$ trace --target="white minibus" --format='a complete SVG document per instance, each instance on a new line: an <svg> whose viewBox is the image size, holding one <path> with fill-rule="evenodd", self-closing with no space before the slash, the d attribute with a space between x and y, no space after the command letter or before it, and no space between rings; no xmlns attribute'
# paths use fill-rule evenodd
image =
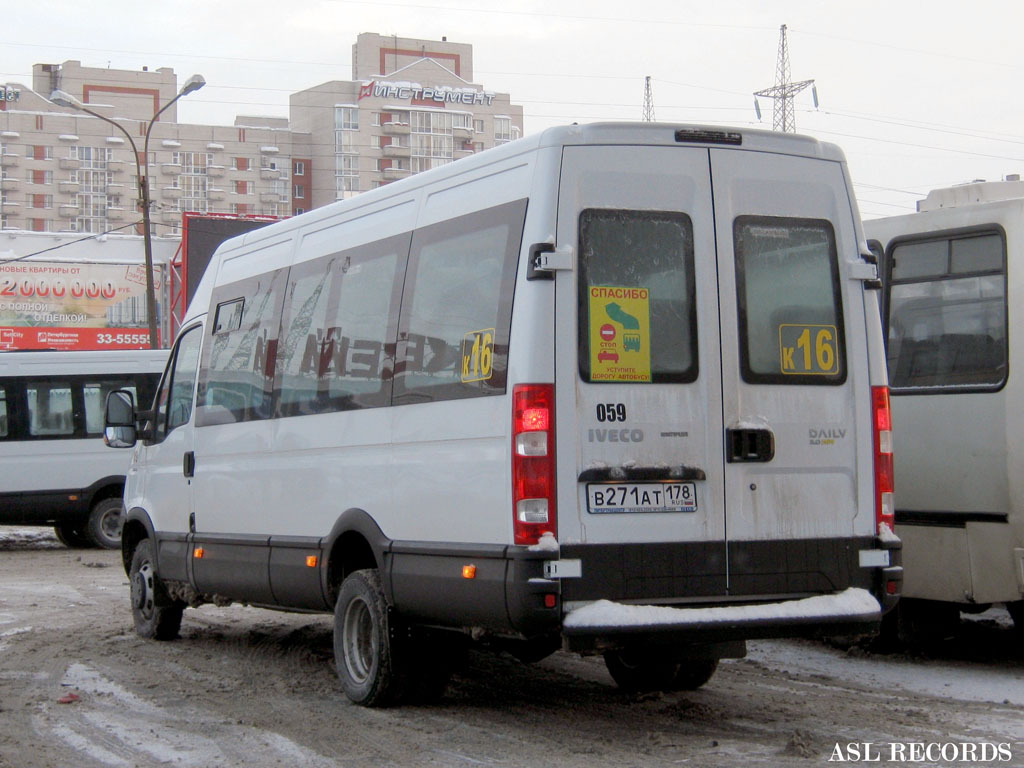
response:
<svg viewBox="0 0 1024 768"><path fill-rule="evenodd" d="M1013 404L1024 398L1024 380L1015 369L1016 349L1024 353L1024 338L1011 332L1024 322L1021 305L1010 298L1024 289L1024 181L974 183L932 191L913 214L866 221L863 227L885 257L888 371L891 385L897 483L896 532L904 542L905 586L896 626L904 639L935 639L952 628L963 612L981 612L993 604L1005 604L1018 626L1024 626L1024 480L1019 469L1024 461L1024 442L1016 439L1024 425L1024 409Z"/></svg>
<svg viewBox="0 0 1024 768"><path fill-rule="evenodd" d="M138 445L127 484L123 552L136 628L143 637L174 638L185 606L232 601L290 609L334 612L336 669L352 701L373 706L439 695L467 637L535 660L558 649L602 655L617 684L635 690L694 688L710 679L719 658L741 656L749 638L873 632L900 589L899 541L892 533L889 414L875 266L863 240L844 159L837 147L793 135L633 122L555 128L232 239L218 248L187 313L151 414L137 424L130 396L108 399L108 439L112 445Z"/></svg>
<svg viewBox="0 0 1024 768"><path fill-rule="evenodd" d="M143 399L151 398L167 358L167 350L119 351L33 351L0 353L0 525L52 525L59 539L68 546L119 547L123 484L129 461L127 456L114 454L103 445L103 407L106 395L113 390L128 389Z"/></svg>

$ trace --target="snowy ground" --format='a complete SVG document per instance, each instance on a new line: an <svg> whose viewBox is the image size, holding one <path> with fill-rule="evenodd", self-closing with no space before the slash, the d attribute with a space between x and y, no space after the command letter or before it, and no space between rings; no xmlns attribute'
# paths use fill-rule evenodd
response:
<svg viewBox="0 0 1024 768"><path fill-rule="evenodd" d="M695 692L635 696L617 691L600 660L559 653L536 665L522 665L506 657L474 652L442 701L435 706L373 711L353 706L340 693L332 668L331 617L210 606L186 611L180 640L168 643L143 642L132 631L126 580L116 551L65 549L47 529L0 529L0 766L15 768L67 766L354 766L565 766L572 768L636 766L823 766L835 761L836 744L872 742L882 765L978 765L980 760L890 760L889 746L915 743L1004 745L1006 758L985 764L1024 766L1024 643L998 609L964 623L960 633L931 649L884 656L836 649L820 643L779 641L752 643L747 659L724 662L707 687Z"/></svg>

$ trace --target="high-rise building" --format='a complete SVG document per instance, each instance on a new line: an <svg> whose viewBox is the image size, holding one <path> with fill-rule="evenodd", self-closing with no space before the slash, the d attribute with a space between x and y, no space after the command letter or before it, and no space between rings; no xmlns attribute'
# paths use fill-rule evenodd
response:
<svg viewBox="0 0 1024 768"><path fill-rule="evenodd" d="M146 128L155 113L177 95L177 77L172 68L136 71L84 67L77 61L34 66L32 88L13 82L0 87L0 165L2 172L0 224L4 229L91 233L132 230L138 218L137 163L129 142L115 126L82 112L57 106L47 98L55 90L66 91L94 111L118 122L133 137L148 178L155 235L175 235L184 211L291 216L517 138L522 132L522 106L511 105L509 95L488 91L473 82L472 45L361 33L353 47L352 80L328 82L291 95L290 117L239 116L231 126L178 123L175 104L162 114L151 131L148 156L143 157Z"/></svg>

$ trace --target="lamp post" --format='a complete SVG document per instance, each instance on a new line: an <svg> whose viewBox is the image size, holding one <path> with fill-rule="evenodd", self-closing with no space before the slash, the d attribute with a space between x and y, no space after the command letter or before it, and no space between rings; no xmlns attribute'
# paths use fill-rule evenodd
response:
<svg viewBox="0 0 1024 768"><path fill-rule="evenodd" d="M182 97L202 88L205 84L205 79L200 75L194 75L188 78L175 97L157 111L149 121L146 129L143 156L140 161L138 149L131 134L119 123L86 107L84 103L72 95L62 90L54 90L50 96L50 101L58 105L80 111L102 120L118 128L128 140L136 161L139 203L142 212L146 286L146 309L150 347L157 348L158 338L155 291L153 277L153 260L150 209L151 204L148 184L149 158L148 147L152 128L162 113Z"/></svg>

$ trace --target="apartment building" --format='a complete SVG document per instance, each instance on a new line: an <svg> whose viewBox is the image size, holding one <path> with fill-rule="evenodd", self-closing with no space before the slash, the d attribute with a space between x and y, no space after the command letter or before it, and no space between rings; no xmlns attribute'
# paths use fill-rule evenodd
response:
<svg viewBox="0 0 1024 768"><path fill-rule="evenodd" d="M178 77L172 68L136 71L86 67L77 61L35 65L31 88L15 82L0 86L0 159L1 172L0 224L4 229L82 233L138 231L139 167L148 177L154 235L176 235L184 212L290 216L517 138L523 130L522 106L512 105L508 94L490 92L473 82L472 45L360 33L352 51L353 80L328 82L291 95L289 117L238 116L232 126L178 123L175 103L153 123L146 152L145 135L152 117L178 93ZM54 90L62 90L123 128L48 100Z"/></svg>

